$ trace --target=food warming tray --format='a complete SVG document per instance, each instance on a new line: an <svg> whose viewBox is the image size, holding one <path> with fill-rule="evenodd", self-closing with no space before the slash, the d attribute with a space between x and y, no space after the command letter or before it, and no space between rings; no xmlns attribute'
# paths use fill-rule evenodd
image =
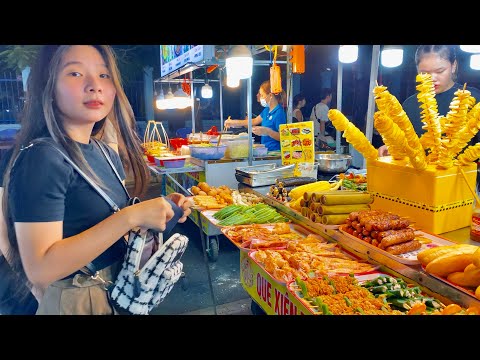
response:
<svg viewBox="0 0 480 360"><path fill-rule="evenodd" d="M262 165L256 165L236 168L235 176L238 181L252 187L265 186L275 184L275 180L280 177L292 177L293 175L295 164L288 165L280 167L277 167L276 164L264 164Z"/></svg>

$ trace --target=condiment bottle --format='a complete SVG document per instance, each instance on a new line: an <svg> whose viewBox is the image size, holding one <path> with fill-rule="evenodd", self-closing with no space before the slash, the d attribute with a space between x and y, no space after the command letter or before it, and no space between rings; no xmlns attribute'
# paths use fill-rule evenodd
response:
<svg viewBox="0 0 480 360"><path fill-rule="evenodd" d="M470 239L474 241L480 242L480 207L475 207L472 214L472 219L470 233Z"/></svg>

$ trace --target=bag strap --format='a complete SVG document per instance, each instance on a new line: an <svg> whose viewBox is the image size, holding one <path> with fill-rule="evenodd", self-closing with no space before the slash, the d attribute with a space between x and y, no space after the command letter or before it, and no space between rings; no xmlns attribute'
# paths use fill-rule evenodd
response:
<svg viewBox="0 0 480 360"><path fill-rule="evenodd" d="M107 202L114 212L118 212L120 209L116 203L112 200L108 194L107 194L89 177L73 162L68 155L63 152L53 140L51 141L47 138L39 138L32 141L32 144L41 143L49 144L50 145L63 156L66 161L70 164L99 195ZM115 171L116 171L113 165L110 160L109 162Z"/></svg>
<svg viewBox="0 0 480 360"><path fill-rule="evenodd" d="M34 140L26 147L22 147L21 150L28 148L38 143L43 143L48 144L62 155L63 157L94 190L105 200L114 212L118 212L120 209L116 203L87 175L71 160L69 156L62 151L58 146L56 142L49 138L39 138ZM122 181L113 163L103 147L93 138L95 142L99 147L106 158L123 187L128 197L130 198L129 194ZM98 272L95 265L91 261L79 270L86 274L94 277L98 277Z"/></svg>
<svg viewBox="0 0 480 360"><path fill-rule="evenodd" d="M123 181L120 176L109 155L100 141L95 138L91 139L95 142L102 152L107 161L111 167L122 186L126 194L129 199L131 198L129 194L127 189L123 183Z"/></svg>

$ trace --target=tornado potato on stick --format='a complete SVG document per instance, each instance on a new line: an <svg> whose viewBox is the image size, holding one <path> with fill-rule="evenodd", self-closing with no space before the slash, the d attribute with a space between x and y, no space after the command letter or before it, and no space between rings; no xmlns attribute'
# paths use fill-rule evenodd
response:
<svg viewBox="0 0 480 360"><path fill-rule="evenodd" d="M376 149L372 145L362 132L342 114L339 110L335 109L328 110L328 116L335 128L340 131L344 131L343 137L358 151L367 159L371 159L373 160L377 159L378 154Z"/></svg>
<svg viewBox="0 0 480 360"><path fill-rule="evenodd" d="M449 106L450 110L447 114L445 120L445 125L441 128L445 135L441 140L441 146L439 150L439 154L437 168L443 169L447 169L453 166L453 157L457 153L453 153L456 144L459 140L459 136L460 130L466 126L467 122L467 115L468 111L475 103L475 98L472 97L470 91L464 89L460 89L455 92L455 96Z"/></svg>

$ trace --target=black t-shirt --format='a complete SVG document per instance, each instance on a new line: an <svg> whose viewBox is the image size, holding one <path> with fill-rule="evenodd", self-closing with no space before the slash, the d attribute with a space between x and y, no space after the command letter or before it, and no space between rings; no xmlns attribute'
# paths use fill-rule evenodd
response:
<svg viewBox="0 0 480 360"><path fill-rule="evenodd" d="M420 137L425 131L421 128L424 124L421 120L421 114L420 103L417 98L417 93L416 93L405 100L402 106L407 115L412 123L416 133ZM463 89L463 85L458 84L460 83L455 83L453 87L446 91L435 95L435 97L438 107L438 111L439 115L445 116L450 111L449 107L451 102L455 96L455 92L459 89ZM472 96L475 98L476 102L480 102L480 90L472 87L467 86L466 89L470 91ZM477 140L479 134L477 132Z"/></svg>
<svg viewBox="0 0 480 360"><path fill-rule="evenodd" d="M107 203L74 169L51 145L40 143L21 151L16 163L11 172L9 195L9 201L13 222L40 222L63 221L63 238L71 237L88 229L112 214L112 210ZM121 184L96 143L91 140L89 144L78 143L88 164L102 181L104 185L103 189L121 209L127 205L128 197ZM101 269L118 260L122 259L126 249L123 237L93 261L96 268ZM108 146L104 145L121 178L125 179L125 174L118 154Z"/></svg>

